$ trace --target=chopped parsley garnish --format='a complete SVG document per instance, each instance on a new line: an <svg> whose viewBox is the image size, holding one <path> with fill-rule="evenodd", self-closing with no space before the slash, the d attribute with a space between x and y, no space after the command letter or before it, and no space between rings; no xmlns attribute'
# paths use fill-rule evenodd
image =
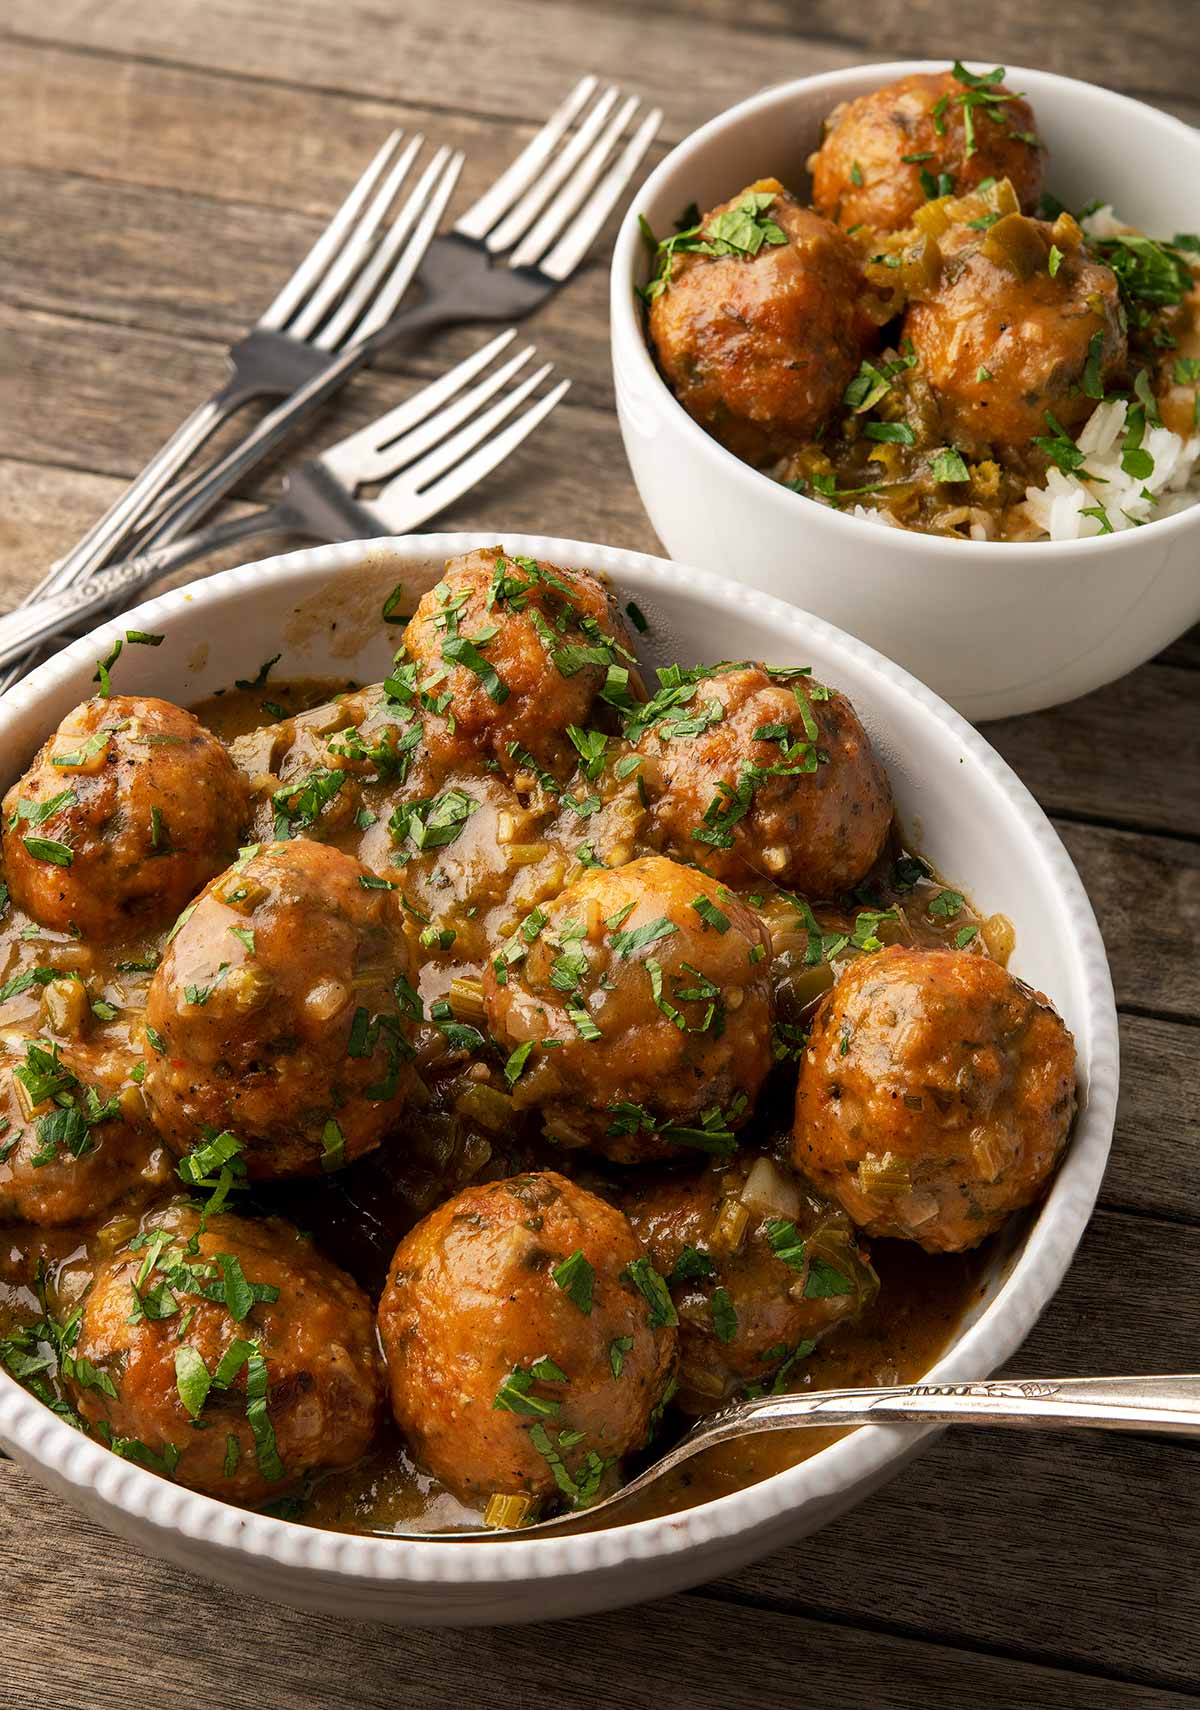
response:
<svg viewBox="0 0 1200 1710"><path fill-rule="evenodd" d="M625 1356L632 1351L635 1339L631 1334L613 1339L609 1346L609 1359L613 1378L617 1380L621 1377L624 1365Z"/></svg>
<svg viewBox="0 0 1200 1710"><path fill-rule="evenodd" d="M339 794L347 774L343 770L318 767L309 772L304 778L285 785L273 793L271 799L274 812L274 833L277 840L283 841L316 824L323 810Z"/></svg>
<svg viewBox="0 0 1200 1710"><path fill-rule="evenodd" d="M722 935L730 929L730 918L706 896L701 893L688 905L698 914L706 926L711 927Z"/></svg>
<svg viewBox="0 0 1200 1710"><path fill-rule="evenodd" d="M590 1315L592 1310L595 1275L594 1268L580 1249L576 1250L552 1269L551 1274L553 1280L583 1314Z"/></svg>
<svg viewBox="0 0 1200 1710"><path fill-rule="evenodd" d="M436 796L403 805L394 811L389 821L389 829L396 842L410 841L418 850L443 847L455 841L469 818L479 808L480 802L459 788L451 788Z"/></svg>
<svg viewBox="0 0 1200 1710"><path fill-rule="evenodd" d="M479 650L499 632L493 627L486 632L478 635L473 639L461 636L450 637L442 644L442 658L465 667L479 677L481 685L491 700L498 705L502 704L508 699L510 691L493 666Z"/></svg>
<svg viewBox="0 0 1200 1710"><path fill-rule="evenodd" d="M714 1328L718 1340L725 1345L732 1342L736 1336L738 1327L738 1316L730 1296L725 1288L719 1286L714 1292L712 1298L712 1312Z"/></svg>
<svg viewBox="0 0 1200 1710"><path fill-rule="evenodd" d="M625 960L638 951L676 933L679 928L663 915L653 920L635 928L612 932L610 942L620 959Z"/></svg>
<svg viewBox="0 0 1200 1710"><path fill-rule="evenodd" d="M263 662L259 667L253 679L235 679L235 687L239 690L246 692L252 692L262 689L266 683L271 670L281 660L282 654L278 654Z"/></svg>
<svg viewBox="0 0 1200 1710"><path fill-rule="evenodd" d="M561 1409L561 1401L532 1394L533 1385L540 1375L536 1371L518 1367L505 1377L493 1401L493 1409L538 1418L554 1417ZM556 1381L566 1381L564 1373ZM554 1362L542 1361L545 1366Z"/></svg>
<svg viewBox="0 0 1200 1710"><path fill-rule="evenodd" d="M936 451L930 459L930 474L935 481L951 483L963 482L969 480L969 471L963 457L956 449L947 447Z"/></svg>
<svg viewBox="0 0 1200 1710"><path fill-rule="evenodd" d="M643 235L654 248L655 261L654 276L640 294L650 303L669 286L675 254L694 253L708 256L739 255L749 258L757 254L763 245L780 246L788 242L787 233L775 222L765 216L776 199L775 193L749 192L736 207L709 218L706 226L698 223L657 243L643 221Z"/></svg>
<svg viewBox="0 0 1200 1710"><path fill-rule="evenodd" d="M893 443L908 446L915 444L916 437L914 431L906 422L876 422L872 421L865 424L863 431L866 438L873 441L885 443Z"/></svg>
<svg viewBox="0 0 1200 1710"><path fill-rule="evenodd" d="M664 1278L655 1270L649 1257L642 1257L632 1261L621 1274L621 1281L632 1284L642 1295L648 1306L647 1324L651 1329L678 1325L678 1316Z"/></svg>

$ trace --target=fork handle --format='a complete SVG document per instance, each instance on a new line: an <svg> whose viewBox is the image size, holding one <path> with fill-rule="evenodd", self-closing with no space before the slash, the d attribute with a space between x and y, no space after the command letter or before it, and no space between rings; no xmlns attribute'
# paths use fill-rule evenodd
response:
<svg viewBox="0 0 1200 1710"><path fill-rule="evenodd" d="M246 538L277 531L297 531L297 519L284 503L203 529L155 548L0 617L0 665L6 665L82 618L98 616L111 601L120 597L125 605L131 604L131 596L159 578L203 555Z"/></svg>
<svg viewBox="0 0 1200 1710"><path fill-rule="evenodd" d="M247 401L247 393L231 380L190 414L101 518L90 528L72 550L55 562L43 580L24 597L22 604L30 604L100 568L122 539L132 534L183 467L229 417Z"/></svg>

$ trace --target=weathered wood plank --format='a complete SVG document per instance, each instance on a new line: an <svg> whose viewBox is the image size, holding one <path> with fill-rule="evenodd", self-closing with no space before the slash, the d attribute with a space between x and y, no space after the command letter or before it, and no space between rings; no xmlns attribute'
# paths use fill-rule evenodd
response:
<svg viewBox="0 0 1200 1710"><path fill-rule="evenodd" d="M619 1612L547 1627L472 1630L453 1635L359 1624L284 1609L200 1583L178 1570L148 1560L53 1499L11 1463L0 1466L7 1586L0 1624L10 1662L5 1695L13 1710L108 1710L115 1687L132 1710L161 1702L164 1691L182 1704L212 1703L224 1710L293 1710L300 1704L335 1704L348 1710L420 1710L454 1700L467 1706L535 1705L551 1692L556 1705L585 1710L607 1701L638 1710L727 1710L769 1702L795 1704L798 1678L821 1683L822 1694L852 1710L907 1710L915 1703L1015 1702L1049 1710L1076 1710L1081 1688L1094 1690L1112 1710L1168 1710L1179 1698L1152 1686L1095 1679L1089 1687L1065 1670L879 1632L855 1631L800 1616L699 1596L680 1596L641 1608L635 1618ZM783 1557L802 1573L812 1551ZM81 1638L103 1630L102 1653ZM868 1583L871 1566L859 1560L854 1573Z"/></svg>
<svg viewBox="0 0 1200 1710"><path fill-rule="evenodd" d="M584 71L592 70L637 94L670 100L668 136L678 138L731 102L778 78L844 66L867 56L855 45L789 40L785 70L763 63L762 49L730 21L697 19L687 32L685 76L681 74L679 20L646 7L636 18L595 6L580 9L523 0L473 8L469 26L437 0L409 0L401 12L383 11L370 0L345 0L332 15L326 0L297 0L286 6L235 0L177 0L163 11L140 0L118 0L99 9L82 0L64 0L51 16L33 0L10 0L3 22L9 33L36 43L70 42L126 59L135 58L413 105L433 105L492 118L502 115L541 119Z"/></svg>
<svg viewBox="0 0 1200 1710"><path fill-rule="evenodd" d="M1040 713L986 724L981 732L1010 763L1047 810L1094 817L1134 827L1200 834L1200 790L1193 786L1200 773L1200 683L1193 672L1158 664L1146 666L1076 702Z"/></svg>
<svg viewBox="0 0 1200 1710"><path fill-rule="evenodd" d="M64 40L114 55L420 105L436 89L440 105L490 116L515 113L527 118L542 112L583 68L594 70L647 94L670 94L669 136L676 137L763 84L860 61L959 54L964 46L960 27L936 8L891 0L856 17L831 0L797 10L785 0L756 0L736 10L719 0L692 7L675 0L651 7L624 0L588 7L582 34L576 9L544 0L506 0L505 6L481 9L470 32L475 76L464 73L461 31L436 0L409 0L402 15L384 15L368 0L345 0L332 24L324 0L299 0L283 9L264 0L178 0L168 9L149 7L141 0L116 0L100 10L78 0L50 14L34 0L10 0L6 24L12 34L43 44ZM1067 21L1029 0L972 20L971 45L976 57L1033 63L1144 93L1194 114L1199 108L1185 71L1188 18L1184 0L1161 0L1139 7L1138 23L1116 31L1098 0L1072 0ZM680 18L686 20L687 75L679 76Z"/></svg>
<svg viewBox="0 0 1200 1710"><path fill-rule="evenodd" d="M1049 10L1040 0L1016 0L1002 8L973 12L966 44L961 19L951 11L906 0L881 0L858 13L836 0L810 0L800 9L788 0L749 0L737 7L737 24L748 31L786 38L778 50L786 55L789 37L853 49L864 60L967 58L971 65L1004 63L1034 66L1150 96L1173 98L1192 112L1197 108L1192 87L1178 75L1177 58L1191 22L1187 0L1142 0L1135 17L1125 15L1120 28L1103 28L1104 8L1094 0L1073 0ZM673 12L693 28L697 16L713 21L730 21L727 0L654 0L656 13ZM606 0L608 9L640 17L642 0ZM797 74L781 68L778 78Z"/></svg>
<svg viewBox="0 0 1200 1710"><path fill-rule="evenodd" d="M1118 1002L1161 1014L1196 1019L1200 1014L1200 966L1193 951L1200 929L1200 846L1188 842L1060 821L1056 826L1075 862L1097 914L1111 963Z"/></svg>
<svg viewBox="0 0 1200 1710"><path fill-rule="evenodd" d="M1101 1193L1101 1203L1200 1224L1200 1052L1196 1029L1142 1016L1123 1015L1120 1024L1121 1062L1121 1093L1113 1149Z"/></svg>

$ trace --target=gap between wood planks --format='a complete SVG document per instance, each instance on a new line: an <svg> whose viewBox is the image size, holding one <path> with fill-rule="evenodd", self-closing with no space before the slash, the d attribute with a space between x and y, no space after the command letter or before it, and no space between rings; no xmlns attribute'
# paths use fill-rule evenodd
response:
<svg viewBox="0 0 1200 1710"><path fill-rule="evenodd" d="M719 96L701 111L705 117L727 100L725 70L745 64L739 41L781 55L802 54L820 69L878 59L953 56L965 47L958 24L948 27L944 9L922 0L876 6L863 15L868 27L860 34L845 28L850 14L840 5L808 5L800 28L787 0L759 0L734 12L722 2L706 5L608 3L566 8L555 0L510 0L489 9L488 64L515 60L504 80L530 102L523 115L536 111L536 91L552 76L576 71L583 41L593 68L626 76L630 64L673 65L680 23L688 29L689 85ZM149 27L136 4L105 8L112 16L79 29L70 51L288 88L300 85L331 96L362 97L364 84L378 100L411 101L411 92L387 83L386 26L366 0L350 0L326 44L314 40L313 5L296 6L296 34L282 53L269 9L242 6L238 13L240 61L231 56L218 18L202 31L177 7L169 31ZM1158 31L1125 29L1115 41L1099 4L1068 7L1068 21L1029 0L973 21L972 58L1020 63L1027 58L1057 61L1060 68L1196 111L1193 90L1174 81L1183 62L1177 42L1186 25L1186 7L1168 0L1140 7L1143 17L1162 22ZM453 37L435 5L409 2L408 33L425 47L423 89L453 87L461 76L461 56L446 59ZM16 44L56 44L37 5L10 0L9 38ZM484 87L459 81L468 100L444 103L443 112L475 112L496 122L510 121L504 105L487 106ZM1069 64L1061 64L1064 37L1073 41ZM330 74L334 66L345 71L345 82Z"/></svg>

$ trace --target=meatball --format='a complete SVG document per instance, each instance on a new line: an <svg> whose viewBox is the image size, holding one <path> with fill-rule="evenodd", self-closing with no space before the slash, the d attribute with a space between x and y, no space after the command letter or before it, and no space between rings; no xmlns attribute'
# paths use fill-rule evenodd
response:
<svg viewBox="0 0 1200 1710"><path fill-rule="evenodd" d="M397 896L349 855L303 839L250 848L186 910L150 984L145 1021L145 1093L156 1126L174 1150L181 1151L212 1132L232 1129L244 1147L242 1157L250 1178L269 1178L331 1170L377 1146L410 1091L414 999L409 951Z"/></svg>
<svg viewBox="0 0 1200 1710"><path fill-rule="evenodd" d="M1026 449L1036 436L1053 434L1056 424L1074 431L1088 418L1105 389L1124 369L1127 347L1117 281L1112 269L1091 259L1082 243L1058 245L1059 227L1011 213L981 234L967 226L952 226L939 241L941 260L935 283L908 310L903 330L918 357L919 371L932 387L946 441L971 452L990 446Z"/></svg>
<svg viewBox="0 0 1200 1710"><path fill-rule="evenodd" d="M193 1488L235 1503L253 1504L280 1493L319 1469L349 1466L368 1451L382 1410L383 1384L370 1301L349 1277L317 1253L308 1240L281 1219L252 1220L228 1213L204 1217L194 1204L178 1202L144 1220L140 1233L98 1266L64 1372L76 1408L90 1427L134 1447L135 1458Z"/></svg>
<svg viewBox="0 0 1200 1710"><path fill-rule="evenodd" d="M481 751L508 772L527 765L529 759L560 777L572 768L576 754L566 734L568 726L583 726L611 667L626 672L635 664L611 595L591 573L506 556L501 547L472 552L449 562L442 580L423 596L403 636L408 659L396 673L426 706L426 741L434 758L451 768L476 761Z"/></svg>
<svg viewBox="0 0 1200 1710"><path fill-rule="evenodd" d="M653 855L615 870L589 871L544 910L534 910L485 973L485 1002L490 1029L511 1049L508 1070L518 1108L540 1108L549 1136L567 1146L589 1146L622 1163L660 1157L691 1147L719 1154L733 1150L733 1131L745 1120L770 1065L770 949L766 928L743 903L704 874Z"/></svg>
<svg viewBox="0 0 1200 1710"><path fill-rule="evenodd" d="M838 405L874 331L864 307L865 289L857 248L831 222L803 207L773 179L762 180L704 216L702 235L718 252L677 251L649 310L649 330L663 373L683 406L705 429L739 457L761 465L793 450L813 436Z"/></svg>
<svg viewBox="0 0 1200 1710"><path fill-rule="evenodd" d="M0 1223L23 1222L46 1228L102 1218L124 1200L149 1193L169 1180L170 1168L156 1134L145 1119L142 1094L121 1066L98 1056L94 1064L83 1049L65 1049L46 1039L26 1040L23 1053L9 1051L0 1056Z"/></svg>
<svg viewBox="0 0 1200 1710"><path fill-rule="evenodd" d="M1073 1038L1047 1000L986 956L953 950L891 947L852 962L817 1009L800 1068L795 1107L794 1162L844 1207L856 1225L872 1235L915 1239L929 1252L961 1251L976 1245L1015 1211L1038 1198L1063 1151L1076 1106Z"/></svg>
<svg viewBox="0 0 1200 1710"><path fill-rule="evenodd" d="M436 1208L398 1246L379 1308L379 1330L387 1364L393 1412L416 1457L462 1499L473 1502L494 1493L527 1495L538 1502L561 1491L580 1507L594 1499L611 1468L646 1440L672 1380L676 1348L675 1315L669 1296L622 1212L557 1173L543 1171L472 1187Z"/></svg>
<svg viewBox="0 0 1200 1710"><path fill-rule="evenodd" d="M188 712L165 701L145 697L113 696L88 700L68 715L3 801L3 849L8 882L15 901L41 925L105 942L168 920L237 852L239 827L246 810L245 784L222 744Z"/></svg>
<svg viewBox="0 0 1200 1710"><path fill-rule="evenodd" d="M732 884L766 878L822 899L838 895L859 882L877 859L888 834L893 808L888 779L849 700L804 675L777 681L762 666L746 664L695 678L683 700L672 690L634 713L630 730L647 762L642 779L651 802L650 841Z"/></svg>
<svg viewBox="0 0 1200 1710"><path fill-rule="evenodd" d="M737 1389L773 1381L781 1390L824 1332L856 1316L873 1299L879 1285L847 1217L768 1156L710 1163L700 1175L663 1174L646 1185L634 1183L624 1207L655 1268L667 1279L680 1319L679 1404L689 1412L706 1412L728 1399Z"/></svg>
<svg viewBox="0 0 1200 1710"><path fill-rule="evenodd" d="M1028 104L1000 83L977 77L966 83L952 71L938 74L913 74L836 108L824 125L822 144L809 161L816 210L845 227L863 226L882 231L904 228L932 193L966 194L988 179L1009 179L1024 209L1031 210L1039 198L1045 152L1034 137L1034 115Z"/></svg>
<svg viewBox="0 0 1200 1710"><path fill-rule="evenodd" d="M368 687L248 733L231 742L230 755L247 776L253 804L249 825L252 837L265 841L285 831L344 846L355 841L363 824L374 824L386 844L390 814L400 801L428 800L438 789L442 773L431 762L425 741L423 715L408 699L395 699L382 684ZM407 688L395 682L396 693L407 696Z"/></svg>

